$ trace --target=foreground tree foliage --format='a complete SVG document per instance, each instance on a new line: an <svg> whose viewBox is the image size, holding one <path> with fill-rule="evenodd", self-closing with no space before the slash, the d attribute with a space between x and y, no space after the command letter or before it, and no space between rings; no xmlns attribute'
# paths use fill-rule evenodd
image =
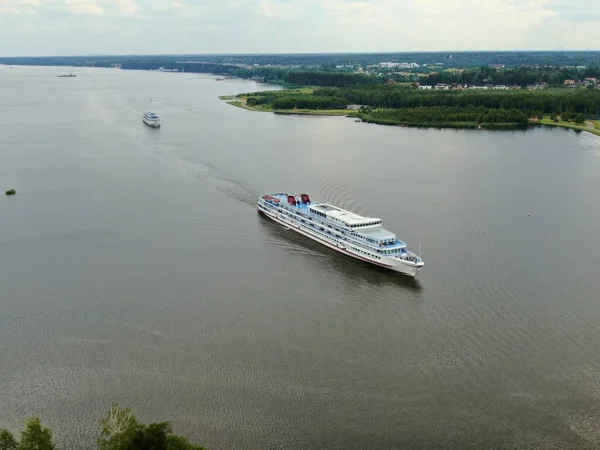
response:
<svg viewBox="0 0 600 450"><path fill-rule="evenodd" d="M11 433L5 430L0 430L0 450L18 450L18 443L15 439Z"/></svg>
<svg viewBox="0 0 600 450"><path fill-rule="evenodd" d="M114 403L106 415L101 421L102 430L97 442L99 450L206 450L201 446L192 444L184 437L173 435L171 426L169 422L159 422L146 425L138 421L129 409L123 409ZM19 443L9 431L0 429L0 450L53 450L58 449L52 440L52 433L50 429L42 427L39 418L32 418L27 422L25 430L21 432L21 439Z"/></svg>
<svg viewBox="0 0 600 450"><path fill-rule="evenodd" d="M19 450L55 450L55 445L52 441L52 433L50 429L42 427L41 423L39 418L32 418L27 422L25 430L21 434L21 441L19 446Z"/></svg>
<svg viewBox="0 0 600 450"><path fill-rule="evenodd" d="M54 443L52 441L52 433L50 429L42 427L39 418L32 418L27 421L25 429L21 433L21 440L19 444L12 434L6 430L0 430L0 450L53 450L56 448Z"/></svg>
<svg viewBox="0 0 600 450"><path fill-rule="evenodd" d="M123 409L115 403L101 422L102 428L101 435L98 441L98 450L204 450L204 447L192 444L185 438L173 435L170 423L166 422L153 423L149 425L145 425L139 422L129 409Z"/></svg>

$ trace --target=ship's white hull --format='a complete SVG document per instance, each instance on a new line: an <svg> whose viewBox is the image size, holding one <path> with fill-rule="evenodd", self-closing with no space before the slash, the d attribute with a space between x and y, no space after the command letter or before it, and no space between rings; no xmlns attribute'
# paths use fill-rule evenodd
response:
<svg viewBox="0 0 600 450"><path fill-rule="evenodd" d="M145 118L142 119L145 124L151 127L157 128L160 127L160 122L156 121L149 120Z"/></svg>
<svg viewBox="0 0 600 450"><path fill-rule="evenodd" d="M258 212L289 229L293 230L345 255L397 272L414 277L422 266L406 261L377 254L353 243L330 236L324 233L320 233L312 229L308 226L286 215L259 204L257 208Z"/></svg>

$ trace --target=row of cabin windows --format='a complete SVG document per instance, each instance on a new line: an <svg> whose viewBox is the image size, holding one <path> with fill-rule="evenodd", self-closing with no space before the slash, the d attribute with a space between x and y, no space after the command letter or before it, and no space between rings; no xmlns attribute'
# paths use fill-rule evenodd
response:
<svg viewBox="0 0 600 450"><path fill-rule="evenodd" d="M380 259L381 259L381 257L362 250L354 247L352 247L355 251L359 251L358 252L369 256L373 258Z"/></svg>
<svg viewBox="0 0 600 450"><path fill-rule="evenodd" d="M376 244L376 245L380 244L380 241L374 239L368 238L355 232L351 232L352 236L359 238L368 242L372 244Z"/></svg>
<svg viewBox="0 0 600 450"><path fill-rule="evenodd" d="M318 227L321 231L317 230L315 225L311 223L308 224L313 228L315 232L331 240L335 241L335 238L341 238L341 236L335 235L331 236L331 232L326 230L322 227ZM381 259L381 257L355 247L351 248L360 253L364 254L377 259ZM386 254L390 254L393 252L390 250L377 250L378 252ZM305 223L305 219L301 219L301 222ZM293 215L288 213L289 217L293 217Z"/></svg>
<svg viewBox="0 0 600 450"><path fill-rule="evenodd" d="M324 232L315 229L314 230L315 226L311 224L312 228L313 226L313 232L314 232L321 235L330 240L336 242L337 240L333 237ZM323 228L320 229L323 230Z"/></svg>
<svg viewBox="0 0 600 450"><path fill-rule="evenodd" d="M312 209L310 211L314 214L315 214L333 221L338 222L348 227L353 228L372 226L381 224L381 221L377 221L369 223L363 224L359 224L351 225L336 218L332 217L328 217L325 213Z"/></svg>
<svg viewBox="0 0 600 450"><path fill-rule="evenodd" d="M360 224L350 225L336 218L330 217L329 218L326 214L319 211L311 210L311 212L315 214L328 219L329 220L340 223L347 227L352 228L366 227L369 226L380 225L382 221L378 221L365 224ZM377 241L372 240L368 242L376 243L379 241Z"/></svg>
<svg viewBox="0 0 600 450"><path fill-rule="evenodd" d="M351 228L365 227L368 226L380 225L382 223L379 221L375 221L377 222L373 222L365 224L359 224L351 225L345 224Z"/></svg>
<svg viewBox="0 0 600 450"><path fill-rule="evenodd" d="M323 232L326 230L322 227L319 227L322 232L315 230L318 233L330 239L333 238L327 234L331 234L331 231ZM399 252L399 250L376 250L380 253L387 254L394 254ZM352 247L356 250L360 252L371 256L380 259L380 257ZM376 243L379 242L372 239L366 238L367 242ZM295 218L295 215L291 213L286 213L290 217ZM310 226L314 228L316 226L310 222ZM300 219L302 223L306 223L304 219ZM352 233L354 236L361 237L355 233ZM342 236L334 236L339 238Z"/></svg>
<svg viewBox="0 0 600 450"><path fill-rule="evenodd" d="M373 239L367 238L366 238L353 232L352 235L363 239L370 243L375 244L379 243L380 242ZM394 253L394 251L392 250L376 250L381 253L388 254ZM288 213L287 214L288 216L292 217L296 216L294 214ZM305 220L301 218L300 220L303 224L307 222ZM338 235L334 235L335 237L339 238L343 237ZM324 227L320 227L320 230L325 231ZM311 223L310 222L310 226L315 227L315 225ZM365 254L369 254L370 253L363 252L360 250L358 250ZM331 225L327 225L327 227L332 228ZM327 233L331 234L331 232L327 230ZM375 257L377 256L371 255Z"/></svg>
<svg viewBox="0 0 600 450"><path fill-rule="evenodd" d="M355 247L352 247L352 249L358 252L366 255L376 259L381 259L381 257L370 253ZM318 234L319 234L331 240L335 241L335 239L327 234L322 232L315 229L314 231ZM314 224L310 224L311 225L314 229ZM321 230L325 230L322 227Z"/></svg>
<svg viewBox="0 0 600 450"><path fill-rule="evenodd" d="M315 232L331 240L335 241L335 237L340 238L341 238L341 236L337 236L333 237L330 235L332 233L329 231L325 232L325 230L323 227L319 227L321 231L314 229ZM352 247L354 250L364 254L375 258L380 259L380 257L359 249ZM293 217L295 216L291 213L287 213L288 216ZM311 223L308 224L315 229L315 225ZM305 223L305 219L301 219L300 218L301 222Z"/></svg>
<svg viewBox="0 0 600 450"><path fill-rule="evenodd" d="M331 232L329 231L325 232L325 230L323 227L319 227L321 231L316 230L316 228L314 231L328 238L333 240L335 238L331 236ZM286 213L287 215L293 219L297 220L294 214L290 213ZM315 228L315 225L311 223L308 224L312 227ZM304 219L300 219L302 223L306 223ZM336 236L339 237L341 236Z"/></svg>

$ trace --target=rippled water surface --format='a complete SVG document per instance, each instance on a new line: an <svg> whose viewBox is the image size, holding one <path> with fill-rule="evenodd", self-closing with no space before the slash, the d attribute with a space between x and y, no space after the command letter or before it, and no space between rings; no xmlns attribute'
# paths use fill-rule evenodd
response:
<svg viewBox="0 0 600 450"><path fill-rule="evenodd" d="M171 420L176 431L215 449L514 448L592 448L600 446L600 205L600 138L558 129L508 132L407 129L363 124L337 117L289 117L244 111L225 104L217 96L268 88L241 80L216 81L213 76L77 68L77 78L56 78L62 68L0 67L0 189L17 189L16 197L0 197L0 427L16 430L27 416L39 415L53 428L62 448L93 449L98 420L113 400L133 408L142 420ZM302 191L359 213L379 217L415 250L421 245L426 265L416 280L388 273L342 256L256 215L255 198L268 190ZM158 112L164 127L151 130L140 121L144 110Z"/></svg>

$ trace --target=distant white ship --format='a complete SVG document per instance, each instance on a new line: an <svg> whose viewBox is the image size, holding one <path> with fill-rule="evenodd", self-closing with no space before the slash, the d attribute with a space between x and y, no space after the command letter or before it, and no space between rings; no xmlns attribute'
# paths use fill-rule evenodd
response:
<svg viewBox="0 0 600 450"><path fill-rule="evenodd" d="M225 79L224 76L220 76L216 78L216 81L223 81Z"/></svg>
<svg viewBox="0 0 600 450"><path fill-rule="evenodd" d="M145 124L152 127L160 127L161 125L159 117L155 113L151 112L145 112L142 119Z"/></svg>
<svg viewBox="0 0 600 450"><path fill-rule="evenodd" d="M67 74L61 74L56 76L59 77L66 77L70 78L71 77L76 77L76 74L73 73L73 70L72 72Z"/></svg>
<svg viewBox="0 0 600 450"><path fill-rule="evenodd" d="M258 201L257 210L268 217L286 227L341 253L366 262L414 277L425 264L420 256L408 250L406 243L398 239L395 234L383 228L381 219L361 216L330 204L313 202L307 194L296 195L288 193L275 193L261 196Z"/></svg>

